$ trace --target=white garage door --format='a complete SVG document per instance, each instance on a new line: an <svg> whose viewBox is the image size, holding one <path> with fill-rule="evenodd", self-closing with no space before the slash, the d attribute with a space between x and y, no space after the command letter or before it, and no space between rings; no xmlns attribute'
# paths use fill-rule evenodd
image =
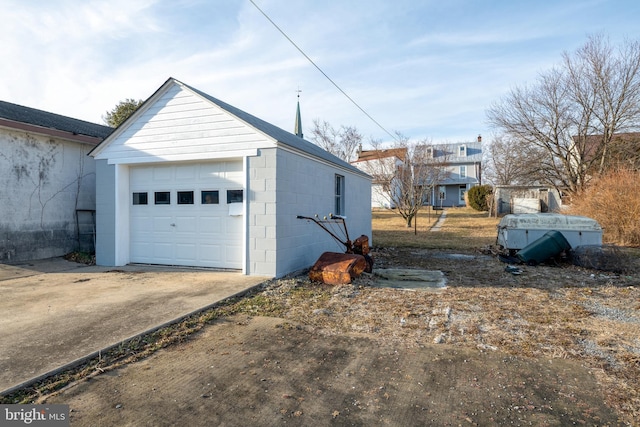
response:
<svg viewBox="0 0 640 427"><path fill-rule="evenodd" d="M131 262L157 264L211 267L238 269L242 268L243 204L243 173L241 160L219 162L174 164L165 166L144 166L132 167L130 171L130 244Z"/></svg>

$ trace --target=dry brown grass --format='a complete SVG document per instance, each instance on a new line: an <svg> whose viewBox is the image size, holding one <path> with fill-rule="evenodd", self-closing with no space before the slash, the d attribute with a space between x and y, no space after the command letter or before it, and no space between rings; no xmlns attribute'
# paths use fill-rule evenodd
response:
<svg viewBox="0 0 640 427"><path fill-rule="evenodd" d="M606 402L617 409L628 426L640 417L640 278L637 270L621 276L564 264L556 265L522 266L523 274L515 276L504 271L505 265L492 256L482 254L480 249L495 244L497 219L467 208L449 208L441 231L428 231L427 223L433 224L437 218L419 218L417 235L406 227L399 215L390 211L376 211L373 215L373 240L375 268L400 265L408 267L441 270L446 274L448 287L440 292L415 292L369 286L375 278L364 275L351 285L331 287L310 282L304 277L279 281L261 294L270 302L265 307L279 306L277 315L306 325L310 330L329 335L362 334L373 339L398 342L408 348L434 344L445 344L487 351L500 351L516 356L547 360L560 359L574 360L589 368L601 384ZM473 256L471 260L448 259L441 255L453 252ZM256 306L254 314L268 314Z"/></svg>
<svg viewBox="0 0 640 427"><path fill-rule="evenodd" d="M446 226L436 233L430 231L442 212L425 209L419 213L417 235L412 228L407 228L403 219L397 212L390 210L373 210L373 245L377 247L409 247L429 249L436 249L467 250L493 244L496 238L496 227L499 219L488 217L486 212L481 212L468 208L446 208Z"/></svg>
<svg viewBox="0 0 640 427"><path fill-rule="evenodd" d="M594 180L586 191L574 199L569 209L571 214L588 216L597 220L603 228L603 240L608 243L623 245L640 246L640 191L640 171L618 170Z"/></svg>

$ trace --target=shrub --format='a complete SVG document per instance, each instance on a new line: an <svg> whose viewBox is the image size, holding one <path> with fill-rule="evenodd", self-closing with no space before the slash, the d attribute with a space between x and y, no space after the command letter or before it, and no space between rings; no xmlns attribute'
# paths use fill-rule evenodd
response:
<svg viewBox="0 0 640 427"><path fill-rule="evenodd" d="M592 181L586 190L572 198L573 202L568 210L572 214L586 216L597 220L604 229L603 240L608 243L630 246L640 246L640 202L640 171L626 170L625 169L610 172Z"/></svg>
<svg viewBox="0 0 640 427"><path fill-rule="evenodd" d="M479 185L471 188L467 191L467 195L469 206L475 210L480 211L488 211L489 209L487 201L493 190L492 186L488 185Z"/></svg>

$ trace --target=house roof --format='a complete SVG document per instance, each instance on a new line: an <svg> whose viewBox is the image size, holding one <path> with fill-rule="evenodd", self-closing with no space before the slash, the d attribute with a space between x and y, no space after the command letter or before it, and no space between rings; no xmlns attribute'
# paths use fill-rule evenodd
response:
<svg viewBox="0 0 640 427"><path fill-rule="evenodd" d="M625 133L616 133L612 135L609 151L609 156L617 160L635 160L640 154L640 132L627 132ZM588 135L584 140L584 146L583 161L590 162L594 160L596 153L600 150L603 139L603 134L598 135ZM571 137L576 141L578 136Z"/></svg>
<svg viewBox="0 0 640 427"><path fill-rule="evenodd" d="M361 175L367 175L362 171L316 145L306 140L248 113L175 79L171 78L167 81L172 81L189 89L203 97L254 128L275 139L277 142L327 161L334 164L339 165Z"/></svg>
<svg viewBox="0 0 640 427"><path fill-rule="evenodd" d="M463 142L455 143L435 144L432 146L434 150L434 158L441 157L445 157L448 164L456 164L477 163L482 162L482 143L474 141L475 142ZM460 146L466 146L466 156L458 156L458 151Z"/></svg>
<svg viewBox="0 0 640 427"><path fill-rule="evenodd" d="M369 177L369 175L316 145L261 119L235 107L184 83L174 78L170 78L139 107L138 111L142 111L149 102L157 95L173 85L178 85L191 91L220 108L260 132L272 138L281 144L349 170L357 174ZM93 149L89 154L98 153L102 148L110 143L109 139L105 141ZM137 113L135 113L119 126L119 128L127 125L130 121L135 119Z"/></svg>
<svg viewBox="0 0 640 427"><path fill-rule="evenodd" d="M108 136L113 130L113 128L48 112L7 102L0 100L0 126L15 128L33 132L42 133L49 135L62 137L87 143L96 144Z"/></svg>
<svg viewBox="0 0 640 427"><path fill-rule="evenodd" d="M405 160L407 148L392 148L394 149L372 150L362 150L359 154L357 159L353 163L368 161L377 160L385 158L395 157L401 160Z"/></svg>

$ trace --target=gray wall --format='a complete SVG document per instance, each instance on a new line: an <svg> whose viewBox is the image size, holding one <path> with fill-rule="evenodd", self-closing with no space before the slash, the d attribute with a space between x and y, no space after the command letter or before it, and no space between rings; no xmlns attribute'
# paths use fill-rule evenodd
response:
<svg viewBox="0 0 640 427"><path fill-rule="evenodd" d="M96 160L96 174L97 178L96 193L96 264L100 265L111 266L117 265L116 260L116 193L115 189L116 177L116 166L107 164L107 160Z"/></svg>
<svg viewBox="0 0 640 427"><path fill-rule="evenodd" d="M0 154L0 201L0 262L15 262L60 256L79 249L76 222L76 209L95 209L95 162L87 154L93 146L18 131L0 130L0 143L2 147Z"/></svg>
<svg viewBox="0 0 640 427"><path fill-rule="evenodd" d="M297 215L313 217L316 213L321 218L334 212L335 200L335 175L339 174L345 177L345 211L349 237L353 240L363 234L367 235L371 241L371 180L359 174L327 164L284 150L278 150L277 159L277 270L275 275L278 276L312 266L320 255L325 251L344 252L345 248L335 242L328 233L315 224L306 220L296 219Z"/></svg>

